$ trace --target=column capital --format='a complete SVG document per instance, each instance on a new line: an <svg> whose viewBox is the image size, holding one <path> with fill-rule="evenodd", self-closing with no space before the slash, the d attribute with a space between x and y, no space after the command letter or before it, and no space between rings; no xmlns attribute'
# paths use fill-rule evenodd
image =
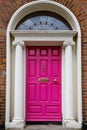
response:
<svg viewBox="0 0 87 130"><path fill-rule="evenodd" d="M69 46L74 46L75 44L75 42L73 41L64 41L63 44L64 47Z"/></svg>
<svg viewBox="0 0 87 130"><path fill-rule="evenodd" d="M12 44L15 48L17 45L18 45L22 47L26 46L24 45L26 44L22 41L13 41Z"/></svg>

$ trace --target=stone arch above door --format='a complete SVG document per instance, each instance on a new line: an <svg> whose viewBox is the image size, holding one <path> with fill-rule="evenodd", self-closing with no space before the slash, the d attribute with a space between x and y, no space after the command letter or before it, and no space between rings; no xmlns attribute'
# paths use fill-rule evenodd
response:
<svg viewBox="0 0 87 130"><path fill-rule="evenodd" d="M36 40L36 39L45 41L50 41L48 40L52 37L54 38L50 40L53 41L60 41L62 38L62 41L65 41L64 44L65 47L69 45L74 45L73 39L76 34L77 38L75 42L76 46L76 63L77 61L76 68L76 72L77 78L76 76L77 82L77 92L76 92L78 96L77 99L78 104L77 109L77 123L74 119L72 123L68 120L63 119L66 126L69 127L81 127L82 119L82 114L81 116L82 110L82 104L81 99L82 101L81 88L81 33L79 24L76 18L72 12L67 8L59 3L47 0L40 0L32 2L31 2L23 6L16 11L13 15L9 23L7 30L7 80L6 97L6 127L15 127L16 123L17 123L19 122L19 127L23 127L24 125L24 114L22 120L20 119L16 122L14 118L13 121L14 122L10 122L11 119L10 114L11 114L10 110L11 102L10 103L11 97L10 93L11 89L11 77L15 77L11 75L12 71L11 69L12 67L11 63L12 61L11 55L13 54L12 43L12 41L14 38L13 45L18 46L16 45L20 45L22 48L24 45L24 41L30 41L32 42ZM66 19L70 25L72 29L70 32L70 30L66 31L62 30L63 31L55 31L55 30L51 32L45 31L40 31L36 33L35 31L31 32L32 31L25 31L23 32L15 29L17 25L20 21L23 18L27 15L34 12L43 10L43 8L46 12L48 10L52 12L56 13L60 15ZM43 40L42 38L43 35Z"/></svg>

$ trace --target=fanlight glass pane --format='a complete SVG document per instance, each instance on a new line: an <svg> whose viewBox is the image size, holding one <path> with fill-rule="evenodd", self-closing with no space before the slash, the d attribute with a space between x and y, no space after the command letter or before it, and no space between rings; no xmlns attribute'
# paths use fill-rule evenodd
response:
<svg viewBox="0 0 87 130"><path fill-rule="evenodd" d="M54 13L52 13L46 12L48 13L44 12L46 13L42 12L38 12L38 13L35 14L34 12L34 14L30 16L30 15L22 19L18 24L16 28L16 30L72 30L72 29L68 22L62 17L57 14L55 16Z"/></svg>

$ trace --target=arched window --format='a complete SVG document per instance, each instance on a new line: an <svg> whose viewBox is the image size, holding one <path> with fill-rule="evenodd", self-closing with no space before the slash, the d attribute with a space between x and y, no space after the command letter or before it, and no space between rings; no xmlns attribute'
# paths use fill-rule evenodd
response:
<svg viewBox="0 0 87 130"><path fill-rule="evenodd" d="M16 27L16 30L72 30L72 29L68 22L61 16L55 13L46 11L37 11L39 12L35 12L30 14L26 16L20 21Z"/></svg>

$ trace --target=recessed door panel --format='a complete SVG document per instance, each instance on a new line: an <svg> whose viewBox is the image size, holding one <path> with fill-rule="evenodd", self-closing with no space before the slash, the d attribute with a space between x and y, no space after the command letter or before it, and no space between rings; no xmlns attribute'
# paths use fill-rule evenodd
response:
<svg viewBox="0 0 87 130"><path fill-rule="evenodd" d="M48 60L46 59L41 59L40 61L40 65L39 70L40 68L39 73L40 71L40 76L47 76L48 72Z"/></svg>
<svg viewBox="0 0 87 130"><path fill-rule="evenodd" d="M58 83L57 85L53 84L51 86L51 100L54 101L58 101L59 100L60 102L60 97L58 96L60 96L59 92L60 94L60 91L58 87Z"/></svg>
<svg viewBox="0 0 87 130"><path fill-rule="evenodd" d="M61 47L56 46L54 47L42 47L36 46L38 47L33 46L35 47L27 47L26 50L27 50L26 57L26 121L60 121L62 120L61 109Z"/></svg>
<svg viewBox="0 0 87 130"><path fill-rule="evenodd" d="M28 84L28 91L27 91L27 95L28 95L28 101L35 101L36 100L36 89L37 87L36 87L36 84ZM29 94L29 93L32 93L32 94ZM29 94L29 95L28 94Z"/></svg>
<svg viewBox="0 0 87 130"><path fill-rule="evenodd" d="M28 70L29 76L34 77L35 77L36 73L36 68L35 70L36 66L36 63L37 65L35 58L34 60L30 59L28 62L28 66L29 66Z"/></svg>
<svg viewBox="0 0 87 130"><path fill-rule="evenodd" d="M46 84L41 84L40 87L40 92L39 93L40 97L39 97L41 101L48 101L48 85Z"/></svg>
<svg viewBox="0 0 87 130"><path fill-rule="evenodd" d="M51 65L52 75L54 77L58 77L59 72L58 69L59 69L58 62L60 62L56 59L53 59L51 62L52 67Z"/></svg>

